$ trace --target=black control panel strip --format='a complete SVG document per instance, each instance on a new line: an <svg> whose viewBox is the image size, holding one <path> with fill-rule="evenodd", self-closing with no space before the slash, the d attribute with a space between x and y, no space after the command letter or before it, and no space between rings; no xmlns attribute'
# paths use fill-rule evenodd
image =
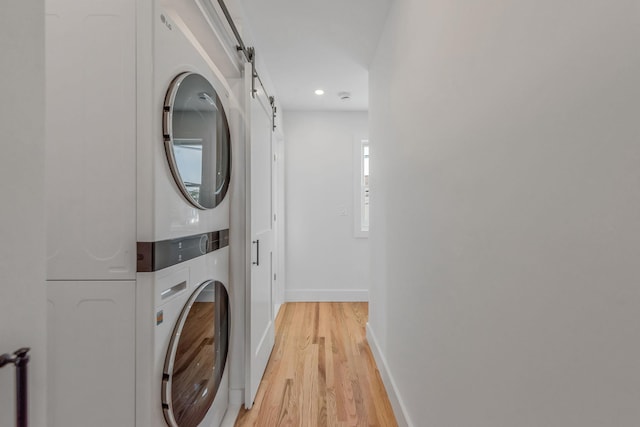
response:
<svg viewBox="0 0 640 427"><path fill-rule="evenodd" d="M199 234L173 239L154 242L137 242L137 272L153 272L193 259L229 245L229 229L222 230Z"/></svg>

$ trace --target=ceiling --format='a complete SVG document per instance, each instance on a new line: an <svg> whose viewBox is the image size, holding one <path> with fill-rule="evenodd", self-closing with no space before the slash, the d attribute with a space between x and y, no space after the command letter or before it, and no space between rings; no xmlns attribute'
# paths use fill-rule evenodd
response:
<svg viewBox="0 0 640 427"><path fill-rule="evenodd" d="M253 37L257 57L267 68L279 102L284 110L357 111L368 110L368 69L382 31L391 0L240 0ZM337 95L341 92L350 92L351 100L343 101ZM326 94L319 96L314 94L315 89L323 89Z"/></svg>

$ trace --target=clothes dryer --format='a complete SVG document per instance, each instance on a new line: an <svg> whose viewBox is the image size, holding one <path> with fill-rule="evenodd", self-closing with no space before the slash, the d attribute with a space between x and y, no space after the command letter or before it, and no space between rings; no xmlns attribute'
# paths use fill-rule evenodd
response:
<svg viewBox="0 0 640 427"><path fill-rule="evenodd" d="M173 11L155 6L153 27L153 56L148 59L149 71L138 76L140 90L150 102L141 101L139 107L140 129L137 155L138 177L138 195L137 230L138 242L158 242L228 229L230 204L227 196L231 174L231 146L237 144L231 121L235 119L238 104L223 76L181 19ZM147 80L152 76L152 86Z"/></svg>

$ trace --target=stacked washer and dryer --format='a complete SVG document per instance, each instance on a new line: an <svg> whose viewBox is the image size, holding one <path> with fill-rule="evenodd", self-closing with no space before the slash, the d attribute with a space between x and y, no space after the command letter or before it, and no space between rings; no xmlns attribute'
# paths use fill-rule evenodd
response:
<svg viewBox="0 0 640 427"><path fill-rule="evenodd" d="M209 58L204 56L192 34L184 31L183 21L174 11L156 9L154 14L153 99L152 138L138 142L137 296L136 427L156 427L164 424L174 427L219 426L225 414L229 400L229 379L227 357L230 343L229 246L230 203L227 194L230 182L232 135L229 111L237 107L229 98L230 92Z"/></svg>

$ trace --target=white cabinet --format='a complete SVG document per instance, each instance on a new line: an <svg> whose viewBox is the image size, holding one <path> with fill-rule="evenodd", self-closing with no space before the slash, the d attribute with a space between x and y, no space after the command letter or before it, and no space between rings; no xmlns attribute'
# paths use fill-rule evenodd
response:
<svg viewBox="0 0 640 427"><path fill-rule="evenodd" d="M121 281L61 282L47 283L48 313L48 427L133 427L135 423L135 325L135 281Z"/></svg>
<svg viewBox="0 0 640 427"><path fill-rule="evenodd" d="M48 427L133 427L135 423L135 299L136 251L136 2L128 0L46 0L46 100L31 100L46 103L46 150L45 169L48 320L47 328L48 348Z"/></svg>
<svg viewBox="0 0 640 427"><path fill-rule="evenodd" d="M136 59L135 2L127 0L46 0L46 138L47 280L134 280L136 269L136 234L135 230L136 182L135 168L136 162Z"/></svg>

